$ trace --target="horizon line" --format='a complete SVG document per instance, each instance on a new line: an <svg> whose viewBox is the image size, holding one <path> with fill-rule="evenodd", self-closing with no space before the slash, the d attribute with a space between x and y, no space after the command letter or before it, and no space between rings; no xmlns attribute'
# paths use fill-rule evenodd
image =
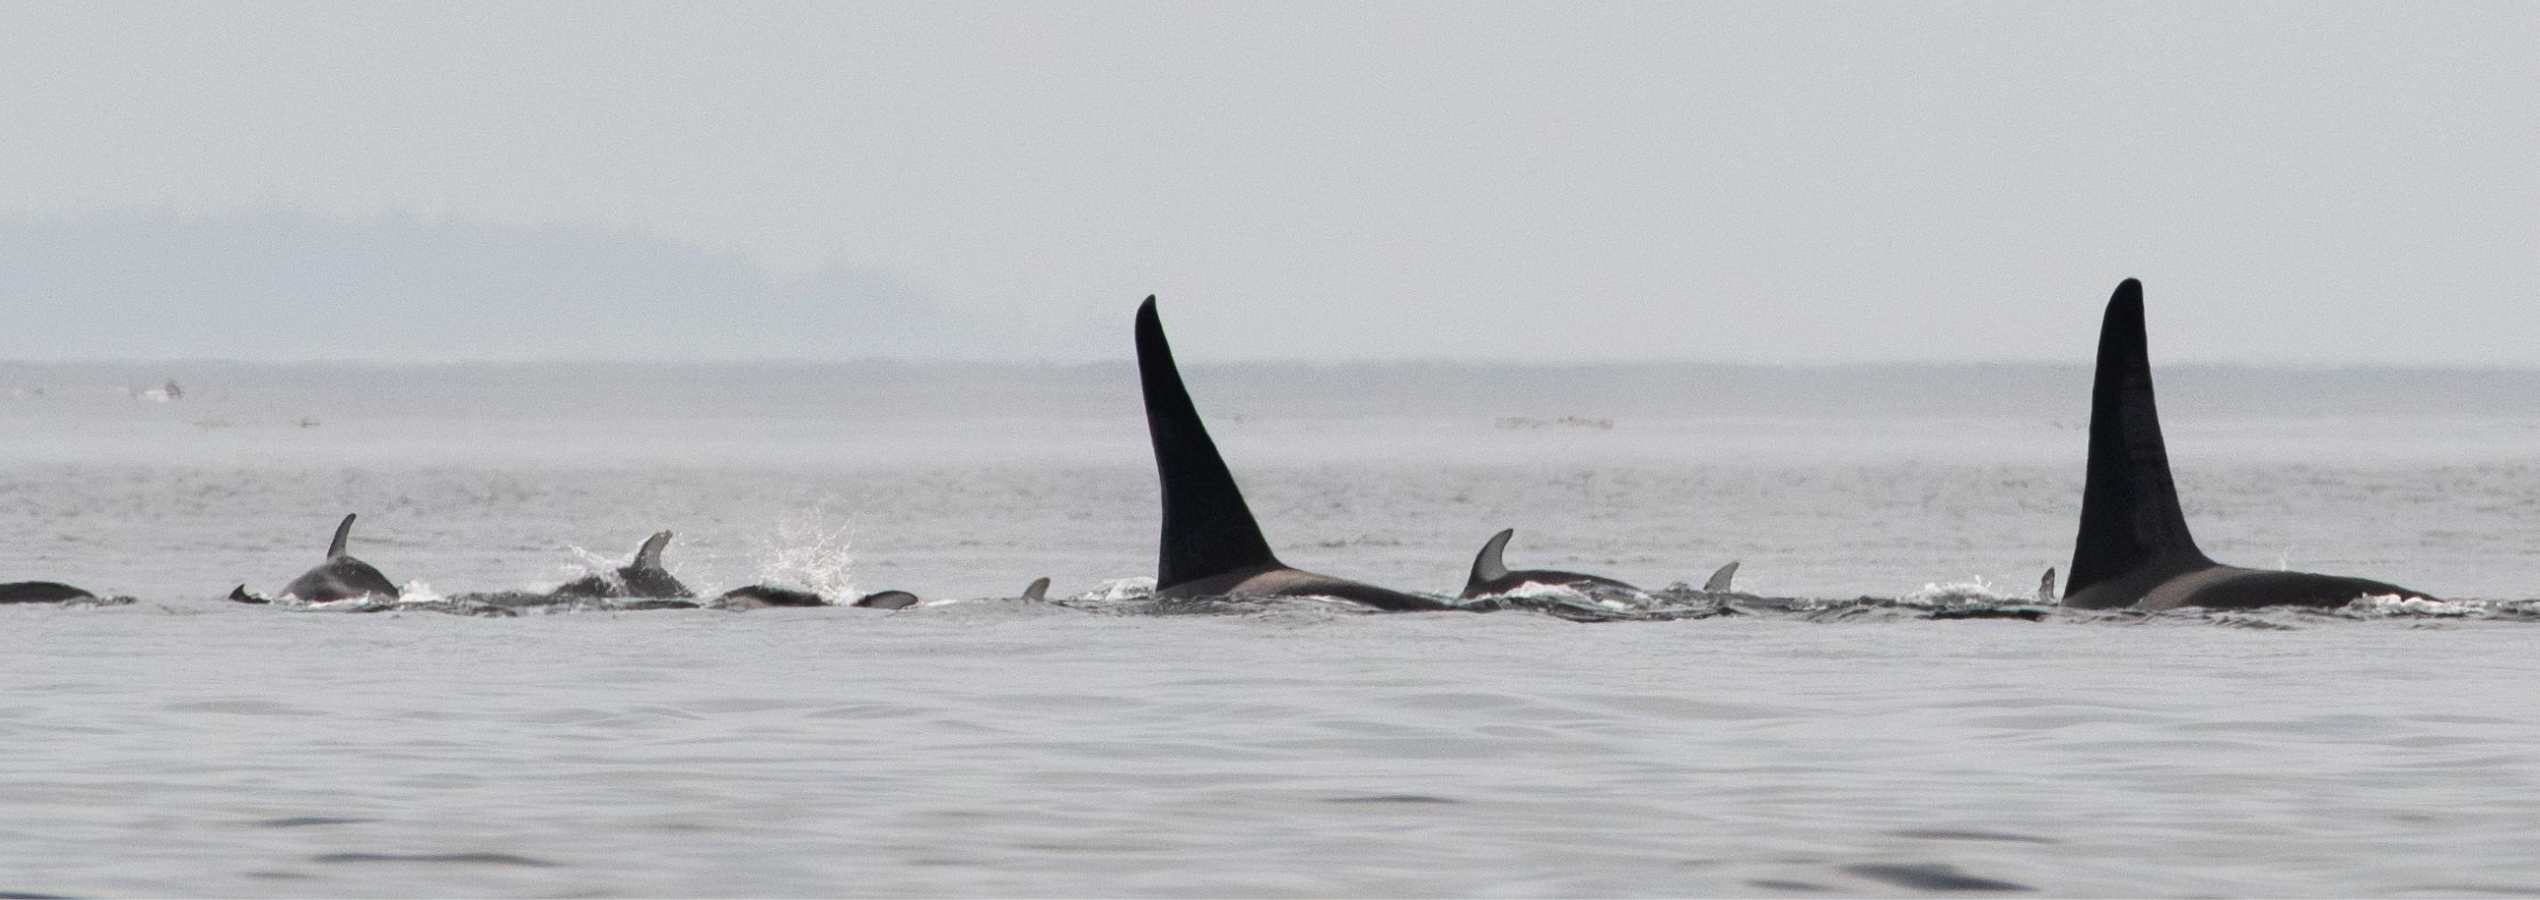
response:
<svg viewBox="0 0 2540 900"><path fill-rule="evenodd" d="M1135 366L1131 357L1080 359L1050 358L856 356L840 358L771 357L757 358L633 358L595 357L378 360L332 356L291 359L212 357L50 359L0 358L0 367L116 367L195 366L280 369L430 369L559 367L737 369L741 368L976 367L1019 369L1081 369ZM2087 370L2093 366L2089 359L2057 360L2033 358L1947 359L1911 358L1860 360L1730 360L1679 358L1611 358L1582 360L1504 359L1444 357L1315 359L1271 357L1191 360L1197 368L1287 368L1320 369L1360 368L1555 371L1566 370L1680 368L1819 370L1920 368L2057 368ZM2223 361L2188 359L2165 361L2162 367L2300 372L2540 373L2540 363L2330 362L2295 360Z"/></svg>

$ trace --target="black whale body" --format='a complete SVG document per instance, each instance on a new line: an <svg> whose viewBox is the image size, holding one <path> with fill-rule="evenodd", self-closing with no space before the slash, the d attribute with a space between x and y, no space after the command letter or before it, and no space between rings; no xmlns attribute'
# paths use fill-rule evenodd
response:
<svg viewBox="0 0 2540 900"><path fill-rule="evenodd" d="M664 530L651 535L639 548L628 564L615 570L614 578L596 572L560 586L551 593L560 597L591 598L636 598L660 600L678 600L694 597L693 592L663 567L662 553L673 536L672 531ZM650 606L645 608L678 608L675 604Z"/></svg>
<svg viewBox="0 0 2540 900"><path fill-rule="evenodd" d="M2385 582L2353 577L2243 568L2216 563L2199 550L2184 519L2158 419L2149 364L2140 282L2128 278L2114 292L2104 314L2093 389L2088 466L2080 522L2065 589L2064 605L2076 608L2161 610L2179 608L2246 609L2270 606L2338 607L2368 595L2429 596Z"/></svg>
<svg viewBox="0 0 2540 900"><path fill-rule="evenodd" d="M1326 597L1352 601L1381 611L1426 611L1463 609L1443 600L1303 571L1277 560L1185 389L1150 295L1138 309L1134 331L1144 400L1162 496L1162 509L1156 596L1165 599L1235 596L1260 597Z"/></svg>
<svg viewBox="0 0 2540 900"><path fill-rule="evenodd" d="M100 599L88 591L66 584L55 582L33 581L28 582L0 583L0 604L55 603L87 599Z"/></svg>
<svg viewBox="0 0 2540 900"><path fill-rule="evenodd" d="M282 594L311 604L372 597L394 600L401 594L399 588L375 568L347 552L349 533L356 519L356 514L348 514L340 521L329 546L326 560L294 579L284 587ZM267 599L249 592L243 584L231 593L231 600L250 603L265 603Z"/></svg>
<svg viewBox="0 0 2540 900"><path fill-rule="evenodd" d="M1558 570L1542 569L1510 570L1504 562L1504 549L1514 533L1514 528L1501 530L1488 539L1476 557L1460 598L1467 600L1510 593L1530 584L1563 587L1583 591L1617 591L1635 594L1647 593L1636 586L1608 577Z"/></svg>

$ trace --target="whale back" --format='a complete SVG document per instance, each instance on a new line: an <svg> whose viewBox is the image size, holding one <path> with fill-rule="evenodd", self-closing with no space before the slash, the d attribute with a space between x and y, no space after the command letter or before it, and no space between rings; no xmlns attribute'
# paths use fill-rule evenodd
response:
<svg viewBox="0 0 2540 900"><path fill-rule="evenodd" d="M334 533L326 555L330 559L346 555L350 530L358 514L347 514L341 521Z"/></svg>
<svg viewBox="0 0 2540 900"><path fill-rule="evenodd" d="M850 605L857 607L896 610L918 605L922 600L912 593L900 590L887 590L865 595Z"/></svg>
<svg viewBox="0 0 2540 900"><path fill-rule="evenodd" d="M2106 309L2100 339L2093 392L2087 470L2080 522L2064 593L2068 597L2157 561L2208 562L2191 537L2180 505L2157 416L2148 356L2140 282L2128 278L2117 288Z"/></svg>
<svg viewBox="0 0 2540 900"><path fill-rule="evenodd" d="M1150 296L1137 310L1135 337L1143 394L1162 496L1162 518L1157 577L1158 591L1198 579L1253 568L1279 565L1238 487L1188 395Z"/></svg>
<svg viewBox="0 0 2540 900"><path fill-rule="evenodd" d="M35 603L53 603L83 599L95 599L92 593L66 584L53 582L20 582L0 584L0 604Z"/></svg>
<svg viewBox="0 0 2540 900"><path fill-rule="evenodd" d="M283 593L309 603L331 602L368 596L391 600L398 598L401 592L397 585L368 563L345 555L337 555L293 580L284 588Z"/></svg>
<svg viewBox="0 0 2540 900"><path fill-rule="evenodd" d="M1504 562L1504 547L1513 535L1513 529L1503 529L1487 540L1474 560L1466 589L1469 593L1506 577L1510 574Z"/></svg>

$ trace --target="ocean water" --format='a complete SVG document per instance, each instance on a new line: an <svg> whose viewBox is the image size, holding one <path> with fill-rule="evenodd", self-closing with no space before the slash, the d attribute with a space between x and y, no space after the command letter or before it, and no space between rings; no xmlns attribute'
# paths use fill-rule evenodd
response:
<svg viewBox="0 0 2540 900"><path fill-rule="evenodd" d="M2480 371L2163 369L2164 415L2192 525L2217 559L2376 576L2427 592L2328 612L1948 618L1949 609L2021 612L2041 570L2065 563L2077 512L2088 372L2063 367L1199 367L1191 386L1275 545L1289 563L1405 589L1453 593L1483 537L1513 526L1512 564L1599 571L1656 589L1740 560L1739 599L1591 624L1553 608L1374 616L1316 603L1159 608L1139 598L1157 540L1153 474L1128 366L183 366L0 365L0 580L51 578L134 598L116 606L0 608L0 893L281 895L1083 895L2540 894L2540 542L2540 374ZM624 557L666 527L671 570L702 593L767 580L843 596L896 587L935 601L900 613L850 609L458 614L468 593L542 590ZM361 513L351 549L409 588L407 605L367 614L227 604L234 584L272 591L317 560L342 513ZM1043 575L1060 603L1007 600ZM139 393L172 376L186 393L170 403Z"/></svg>

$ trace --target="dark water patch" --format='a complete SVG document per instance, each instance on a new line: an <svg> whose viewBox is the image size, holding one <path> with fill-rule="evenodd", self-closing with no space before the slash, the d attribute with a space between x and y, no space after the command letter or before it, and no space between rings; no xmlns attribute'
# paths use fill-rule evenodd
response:
<svg viewBox="0 0 2540 900"><path fill-rule="evenodd" d="M2540 897L2540 884L2522 885L2498 884L2471 884L2408 885L2358 892L2363 895L2390 896L2413 895L2428 895L2442 897L2470 895L2481 895L2527 897Z"/></svg>
<svg viewBox="0 0 2540 900"><path fill-rule="evenodd" d="M1323 802L1345 804L1401 804L1424 805L1457 805L1464 801L1430 795L1410 794L1354 796L1325 798Z"/></svg>
<svg viewBox="0 0 2540 900"><path fill-rule="evenodd" d="M370 823L378 820L363 818L312 816L270 818L247 823L253 827L274 828L294 828L362 824Z"/></svg>
<svg viewBox="0 0 2540 900"><path fill-rule="evenodd" d="M172 712L204 712L259 716L317 716L321 713L269 701L252 699L233 699L174 703L166 704L163 708Z"/></svg>
<svg viewBox="0 0 2540 900"><path fill-rule="evenodd" d="M2259 614L2217 613L2207 617L2206 622L2225 627L2255 630L2282 631L2299 630L2299 626L2271 619Z"/></svg>
<svg viewBox="0 0 2540 900"><path fill-rule="evenodd" d="M2053 839L2027 835L1971 830L1945 829L1905 829L1887 832L1893 836L1915 839L2046 844L2060 843Z"/></svg>
<svg viewBox="0 0 2540 900"><path fill-rule="evenodd" d="M1835 891L1833 887L1808 882L1772 879L1759 879L1746 882L1747 886L1768 890L1829 893Z"/></svg>
<svg viewBox="0 0 2540 900"><path fill-rule="evenodd" d="M1570 695L1578 703L1644 716L1681 721L1748 721L1788 719L1811 714L1815 711L1801 708L1710 702L1663 694L1616 694L1612 695Z"/></svg>
<svg viewBox="0 0 2540 900"><path fill-rule="evenodd" d="M2046 620L2054 611L2050 608L2041 606L2026 605L2018 606L1955 608L1933 610L1929 618L1936 620L1975 620L1998 619L2037 622Z"/></svg>
<svg viewBox="0 0 2540 900"><path fill-rule="evenodd" d="M2433 722L2433 725L2521 725L2514 719L2500 719L2489 714L2408 714L2408 722Z"/></svg>
<svg viewBox="0 0 2540 900"><path fill-rule="evenodd" d="M571 605L577 601L569 599L561 599L547 594L516 591L498 592L473 592L450 595L448 599L453 603L468 604L517 610Z"/></svg>
<svg viewBox="0 0 2540 900"><path fill-rule="evenodd" d="M975 858L953 857L915 857L902 860L904 864L916 867L939 868L964 868L979 865L981 861Z"/></svg>
<svg viewBox="0 0 2540 900"><path fill-rule="evenodd" d="M1902 864L1867 863L1844 866L1843 870L1851 874L1888 884L1918 890L1942 892L2028 892L2036 890L2025 885L1961 873L1949 864Z"/></svg>
<svg viewBox="0 0 2540 900"><path fill-rule="evenodd" d="M560 865L553 862L506 853L492 852L431 853L416 854L355 852L321 854L311 858L312 862L324 864L401 863L508 866L534 868L552 868Z"/></svg>
<svg viewBox="0 0 2540 900"><path fill-rule="evenodd" d="M804 718L825 719L839 718L858 720L900 718L921 714L926 711L916 707L876 703L855 703L804 713Z"/></svg>

